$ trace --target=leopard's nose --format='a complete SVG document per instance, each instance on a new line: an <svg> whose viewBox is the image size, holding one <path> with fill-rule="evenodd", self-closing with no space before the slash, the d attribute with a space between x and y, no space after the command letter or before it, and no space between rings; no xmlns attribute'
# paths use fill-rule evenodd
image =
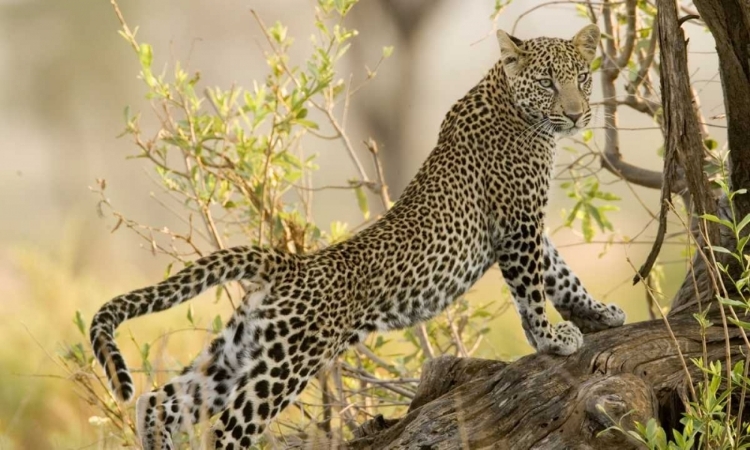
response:
<svg viewBox="0 0 750 450"><path fill-rule="evenodd" d="M574 124L577 123L578 119L582 116L582 112L578 112L572 113L565 112L564 115L570 119Z"/></svg>

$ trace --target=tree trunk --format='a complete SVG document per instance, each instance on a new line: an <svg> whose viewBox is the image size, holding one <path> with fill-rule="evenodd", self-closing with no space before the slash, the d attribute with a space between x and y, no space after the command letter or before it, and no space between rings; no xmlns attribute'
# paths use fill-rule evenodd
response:
<svg viewBox="0 0 750 450"><path fill-rule="evenodd" d="M364 424L346 447L350 449L594 449L616 449L639 448L627 435L606 429L614 424L631 430L634 421L644 423L650 418L657 418L665 429L677 428L693 385L704 378L689 358L725 359L727 355L737 359L742 341L738 328L723 328L719 304L712 305L710 319L716 324L703 335L693 314L713 302L715 289L711 266L698 256L674 300L668 319L638 323L587 335L583 349L568 357L533 354L512 363L475 359L440 357L425 364L418 392L405 416L394 421L379 417ZM750 78L750 3L746 0L694 0L695 6L716 40L728 119L732 189L750 188ZM701 166L703 147L695 138L695 120L684 114L692 110L691 95L685 91L687 76L685 47L674 0L659 0L659 41L668 43L671 52L662 54L663 86L664 118L670 123L665 148L672 147L688 182L694 206L701 212L714 212L727 218L730 212L725 200L717 203L710 198ZM750 212L750 193L734 206L740 218ZM711 238L729 248L735 248L727 232Z"/></svg>
<svg viewBox="0 0 750 450"><path fill-rule="evenodd" d="M695 0L694 3L699 13L714 37L719 61L719 66L724 96L724 103L729 125L727 135L730 151L731 183L733 189L750 189L750 119L750 56L750 0ZM737 197L735 202L741 216L750 213L750 194Z"/></svg>
<svg viewBox="0 0 750 450"><path fill-rule="evenodd" d="M365 425L367 435L349 442L349 449L558 449L619 449L638 448L625 434L610 430L597 437L600 432L619 423L625 428L632 428L632 421L644 423L651 417L658 418L664 427L677 426L688 393L683 362L668 330L661 321L648 321L588 335L585 347L578 353L565 358L534 354L509 364L486 360L443 357L432 360L425 365L419 389L407 415L397 421L374 420ZM670 319L670 326L694 381L701 374L689 359L703 356L700 332L691 313ZM709 327L706 338L708 359L722 358L726 352L722 326ZM735 329L729 337L736 339L738 335Z"/></svg>

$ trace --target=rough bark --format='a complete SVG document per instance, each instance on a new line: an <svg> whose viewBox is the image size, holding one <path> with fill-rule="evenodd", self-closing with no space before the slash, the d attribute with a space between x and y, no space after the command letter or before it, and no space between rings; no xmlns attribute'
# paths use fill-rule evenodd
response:
<svg viewBox="0 0 750 450"><path fill-rule="evenodd" d="M617 422L629 429L634 421L644 422L655 416L664 426L676 425L686 393L686 379L677 346L685 359L702 356L701 338L692 314L684 314L669 321L678 346L661 321L643 322L587 336L587 342L582 351L569 357L530 355L508 365L494 361L448 357L436 358L425 365L418 394L407 415L397 421L376 420L380 426L367 425L369 434L349 442L349 449L566 449L619 449L638 448L627 436L615 431L600 433ZM710 328L706 339L709 358L721 358L725 350L723 330L719 326ZM687 365L693 378L699 377L698 372L688 360Z"/></svg>
<svg viewBox="0 0 750 450"><path fill-rule="evenodd" d="M703 170L705 155L702 132L693 105L694 99L688 75L687 54L687 42L680 26L682 20L678 19L678 10L674 0L659 0L658 5L658 31L660 48L670 50L661 54L662 72L660 79L664 113L664 135L665 139L664 178L661 194L661 203L658 232L653 247L646 261L634 279L635 284L647 276L658 256L667 227L667 219L670 208L672 191L669 186L676 184L678 176L677 167L682 168L684 177L689 190L693 212L698 217L704 214L716 215L717 206L707 178ZM698 234L710 236L710 242L719 242L719 228L714 222L695 222L699 225Z"/></svg>
<svg viewBox="0 0 750 450"><path fill-rule="evenodd" d="M750 114L750 0L695 0L694 4L715 39L724 96L724 103L728 120L727 136L730 152L731 182L733 189L750 188ZM736 197L736 205L742 217L750 212L750 195Z"/></svg>
<svg viewBox="0 0 750 450"><path fill-rule="evenodd" d="M626 435L606 429L616 423L629 430L634 422L657 418L666 429L678 427L691 384L703 379L689 358L706 357L710 360L723 360L728 352L735 359L742 345L737 328L722 328L718 305L712 305L714 326L703 337L693 314L714 302L714 287L711 268L698 256L672 304L668 328L662 320L644 322L587 335L583 350L566 358L532 354L512 363L444 357L427 362L417 395L406 415L398 419L377 418L363 425L346 447L353 449L616 449L639 448ZM694 0L695 6L716 40L727 112L732 188L750 188L750 78L750 3L746 0ZM659 0L660 44L671 50L662 60L667 147L679 161L697 213L709 212L727 217L730 211L724 198L718 204L712 199L701 167L703 144L695 116L687 113L692 107L686 68L686 43L680 29L674 0ZM750 212L750 193L736 207L741 217ZM730 236L722 230L711 238L731 248Z"/></svg>

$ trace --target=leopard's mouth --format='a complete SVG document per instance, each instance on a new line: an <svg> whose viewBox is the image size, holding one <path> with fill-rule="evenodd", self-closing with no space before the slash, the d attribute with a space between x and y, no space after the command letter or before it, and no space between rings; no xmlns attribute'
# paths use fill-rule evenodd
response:
<svg viewBox="0 0 750 450"><path fill-rule="evenodd" d="M582 129L574 124L553 124L553 129L555 133L564 136L570 136L574 135Z"/></svg>
<svg viewBox="0 0 750 450"><path fill-rule="evenodd" d="M564 132L572 130L576 130L580 129L576 126L576 124L568 122L560 122L552 120L550 120L550 122L554 131L559 132Z"/></svg>
<svg viewBox="0 0 750 450"><path fill-rule="evenodd" d="M548 123L553 132L558 133L574 133L581 129L577 127L576 124L571 121L554 114L543 114L544 120Z"/></svg>

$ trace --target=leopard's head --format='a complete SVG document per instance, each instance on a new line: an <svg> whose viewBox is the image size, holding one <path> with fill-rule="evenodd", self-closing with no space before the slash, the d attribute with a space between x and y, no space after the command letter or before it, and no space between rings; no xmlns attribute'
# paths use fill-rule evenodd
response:
<svg viewBox="0 0 750 450"><path fill-rule="evenodd" d="M513 101L535 128L549 127L557 134L572 135L589 123L591 115L589 100L592 84L590 67L600 39L600 30L595 24L584 26L571 40L541 37L522 41L502 31L496 32L501 51L501 64L513 97Z"/></svg>

